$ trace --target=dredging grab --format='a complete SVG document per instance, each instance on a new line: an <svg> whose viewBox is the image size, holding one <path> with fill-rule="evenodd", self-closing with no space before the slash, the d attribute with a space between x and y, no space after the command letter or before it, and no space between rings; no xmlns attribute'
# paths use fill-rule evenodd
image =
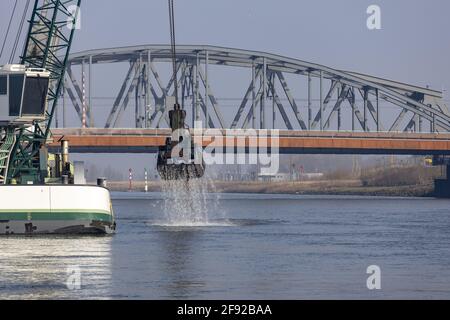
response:
<svg viewBox="0 0 450 320"><path fill-rule="evenodd" d="M205 170L204 162L196 163L196 153L200 151L193 144L189 143L187 145L191 146L190 149L186 150L176 147L183 143L183 139L191 139L189 134L185 135L179 134L177 133L188 133L185 123L186 115L186 111L181 109L180 104L175 104L174 109L169 112L170 125L172 130L172 138L167 138L165 146L161 147L158 154L157 167L160 177L164 180L184 180L188 181L192 179L197 179L203 177Z"/></svg>
<svg viewBox="0 0 450 320"><path fill-rule="evenodd" d="M189 143L185 143L184 139L191 139L187 126L185 122L186 118L186 111L180 105L178 101L178 92L177 69L175 33L175 20L173 0L169 0L170 31L171 35L171 44L172 58L175 101L174 108L168 112L169 114L170 126L172 130L172 137L167 139L165 146L161 147L158 154L157 167L160 177L164 180L183 180L188 181L191 179L197 179L203 177L205 170L205 165L203 161L196 161L196 156L201 150L189 141ZM180 145L189 146L183 150Z"/></svg>

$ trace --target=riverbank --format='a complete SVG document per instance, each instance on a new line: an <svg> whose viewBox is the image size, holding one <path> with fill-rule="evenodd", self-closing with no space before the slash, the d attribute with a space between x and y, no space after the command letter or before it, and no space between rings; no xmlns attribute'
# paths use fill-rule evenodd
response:
<svg viewBox="0 0 450 320"><path fill-rule="evenodd" d="M208 189L210 192L225 193L247 193L270 194L291 194L314 195L349 195L372 196L413 197L433 197L433 184L397 186L364 186L360 180L319 180L321 181L269 182L247 182L225 181L208 181ZM129 182L108 182L108 186L111 191L129 191ZM161 192L161 181L151 181L148 184L148 192ZM132 191L144 191L144 182L133 182L132 187Z"/></svg>

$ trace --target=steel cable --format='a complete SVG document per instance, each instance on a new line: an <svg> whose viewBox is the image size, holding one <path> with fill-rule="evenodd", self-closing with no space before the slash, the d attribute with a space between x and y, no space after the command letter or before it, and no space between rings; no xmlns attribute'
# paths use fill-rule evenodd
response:
<svg viewBox="0 0 450 320"><path fill-rule="evenodd" d="M168 0L169 6L169 11L170 31L171 43L172 59L173 69L174 89L176 105L177 109L179 107L178 92L177 66L176 55L176 48L175 27L175 22L174 7L173 0Z"/></svg>
<svg viewBox="0 0 450 320"><path fill-rule="evenodd" d="M3 55L4 50L9 34L12 23L14 17L18 2L18 0L15 0L15 3L12 12L7 29L4 41L3 40L2 48L0 52L0 60Z"/></svg>
<svg viewBox="0 0 450 320"><path fill-rule="evenodd" d="M30 0L27 0L26 6L25 6L21 20L18 32L16 36L16 37L13 48L10 58L9 63L12 63L15 56L22 32L24 23L25 22L27 13L29 8L30 2Z"/></svg>

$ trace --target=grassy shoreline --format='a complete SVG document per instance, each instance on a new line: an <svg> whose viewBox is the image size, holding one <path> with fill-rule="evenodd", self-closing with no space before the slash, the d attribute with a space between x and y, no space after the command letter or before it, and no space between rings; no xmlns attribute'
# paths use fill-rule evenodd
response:
<svg viewBox="0 0 450 320"><path fill-rule="evenodd" d="M360 180L323 180L319 181L271 182L236 182L214 181L204 182L208 184L208 188L209 192L226 193L281 194L322 195L348 195L371 196L404 197L433 197L433 184L410 185L400 186L364 186ZM112 191L128 191L129 187L129 182L108 182L108 188ZM148 190L151 192L161 192L161 181L152 181L148 183ZM132 184L132 191L139 192L144 192L144 182L139 181Z"/></svg>

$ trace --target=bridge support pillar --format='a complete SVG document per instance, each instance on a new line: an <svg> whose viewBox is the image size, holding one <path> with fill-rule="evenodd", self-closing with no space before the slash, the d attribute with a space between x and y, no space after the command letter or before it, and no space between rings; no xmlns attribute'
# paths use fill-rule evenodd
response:
<svg viewBox="0 0 450 320"><path fill-rule="evenodd" d="M450 198L450 164L446 164L446 177L443 179L439 179L435 180L435 184L434 188L435 188L434 192L436 197L441 198Z"/></svg>

